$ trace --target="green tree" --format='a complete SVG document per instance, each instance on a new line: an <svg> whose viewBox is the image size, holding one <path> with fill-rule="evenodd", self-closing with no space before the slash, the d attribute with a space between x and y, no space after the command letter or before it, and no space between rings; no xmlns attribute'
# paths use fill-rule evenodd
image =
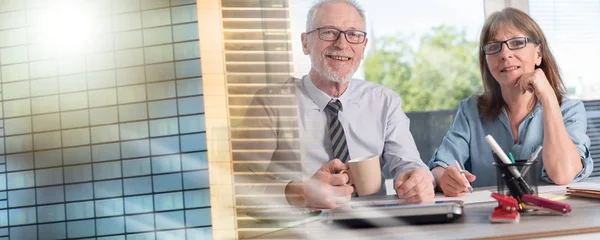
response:
<svg viewBox="0 0 600 240"><path fill-rule="evenodd" d="M478 42L466 40L466 33L450 26L442 25L431 29L429 33L422 35L416 48L409 44L411 38L402 36L376 39L375 50L370 52L365 59L364 66L365 76L367 80L381 84L394 90L402 97L404 111L428 111L457 108L459 101L471 95L481 93L481 83L477 57Z"/></svg>

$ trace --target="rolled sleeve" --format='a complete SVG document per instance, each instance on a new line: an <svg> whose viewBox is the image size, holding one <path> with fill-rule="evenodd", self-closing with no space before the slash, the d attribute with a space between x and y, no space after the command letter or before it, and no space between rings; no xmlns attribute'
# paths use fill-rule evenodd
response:
<svg viewBox="0 0 600 240"><path fill-rule="evenodd" d="M382 169L385 177L393 177L394 181L402 173L418 168L428 168L421 159L413 137L410 131L410 121L406 115L402 110L400 105L399 96L398 101L393 104L389 116L386 129L383 155L382 162Z"/></svg>
<svg viewBox="0 0 600 240"><path fill-rule="evenodd" d="M565 125L568 133L579 152L583 167L581 171L576 176L572 182L577 182L583 180L590 176L593 170L593 160L589 150L591 144L591 140L586 133L587 129L587 114L584 106L582 102L577 100L576 103L571 106L565 106L562 112ZM546 181L552 182L547 175L547 174L544 168L542 171L542 178Z"/></svg>
<svg viewBox="0 0 600 240"><path fill-rule="evenodd" d="M465 101L462 101L460 104L452 125L443 140L441 144L432 157L428 164L429 170L439 166L445 168L451 165L455 165L454 160L462 161L463 166L469 159L470 148L469 146L470 132L469 123L465 115Z"/></svg>

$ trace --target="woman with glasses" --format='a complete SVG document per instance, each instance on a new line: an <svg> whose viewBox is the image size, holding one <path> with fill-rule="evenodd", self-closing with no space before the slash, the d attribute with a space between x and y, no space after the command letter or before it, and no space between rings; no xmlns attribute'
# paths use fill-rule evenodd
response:
<svg viewBox="0 0 600 240"><path fill-rule="evenodd" d="M492 150L485 140L486 134L493 136L504 152L513 154L514 159L528 159L538 147L543 146L538 158L539 162L538 167L539 178L560 185L584 179L593 171L593 162L589 154L590 139L586 134L587 122L585 110L582 101L565 98L565 90L557 64L548 46L547 40L538 24L524 12L513 8L507 8L488 17L484 25L480 38L479 61L483 84L483 94L470 97L461 101L452 126L444 138L429 164L438 186L446 196L458 196L468 191L469 181L474 186L483 186L496 185L496 170L493 164ZM456 164L465 165L464 177Z"/></svg>

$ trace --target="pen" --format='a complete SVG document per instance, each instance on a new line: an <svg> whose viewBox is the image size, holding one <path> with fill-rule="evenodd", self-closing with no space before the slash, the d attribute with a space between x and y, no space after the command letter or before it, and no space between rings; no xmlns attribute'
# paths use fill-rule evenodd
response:
<svg viewBox="0 0 600 240"><path fill-rule="evenodd" d="M511 161L505 153L500 147L495 140L491 135L486 135L485 139L492 149L496 154L501 161L505 164L511 165L512 163ZM518 178L522 176L515 166L509 166L508 168L511 173L512 173L514 177Z"/></svg>
<svg viewBox="0 0 600 240"><path fill-rule="evenodd" d="M512 154L512 152L510 152L509 151L508 156L512 163L515 163L515 160Z"/></svg>
<svg viewBox="0 0 600 240"><path fill-rule="evenodd" d="M541 145L536 148L536 149L531 155L526 162L526 163L530 163L534 161L538 156L541 150L542 150L542 146ZM526 165L522 168L521 173L523 175L525 175L529 169L531 165L532 164L527 164L529 165Z"/></svg>
<svg viewBox="0 0 600 240"><path fill-rule="evenodd" d="M456 165L459 170L461 174L467 182L465 185L468 189L471 194L473 191L473 189L468 180L464 172L464 168L461 163L457 160L455 160Z"/></svg>

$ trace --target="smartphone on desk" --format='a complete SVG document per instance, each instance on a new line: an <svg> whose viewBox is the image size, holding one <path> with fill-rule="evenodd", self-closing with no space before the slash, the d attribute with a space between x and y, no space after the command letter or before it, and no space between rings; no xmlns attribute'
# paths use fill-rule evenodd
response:
<svg viewBox="0 0 600 240"><path fill-rule="evenodd" d="M451 222L461 217L463 213L463 204L459 201L444 201L428 204L379 204L354 206L350 209L330 210L323 214L322 218L324 223L329 224L334 224L338 226L349 228L362 228L389 227L410 224L429 224L446 223Z"/></svg>

